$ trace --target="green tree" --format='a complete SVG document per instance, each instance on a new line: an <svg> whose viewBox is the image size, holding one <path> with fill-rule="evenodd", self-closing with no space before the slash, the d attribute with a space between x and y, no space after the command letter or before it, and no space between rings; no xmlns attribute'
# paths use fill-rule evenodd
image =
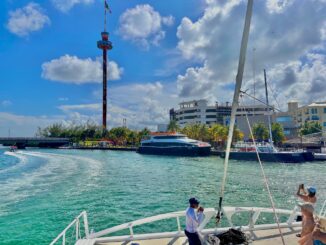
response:
<svg viewBox="0 0 326 245"><path fill-rule="evenodd" d="M253 129L253 134L255 138L255 139L263 141L268 139L269 138L269 134L268 129L263 123L256 123L258 124L254 124Z"/></svg>
<svg viewBox="0 0 326 245"><path fill-rule="evenodd" d="M168 129L169 132L177 132L181 129L180 128L176 120L171 120L169 124L167 129Z"/></svg>
<svg viewBox="0 0 326 245"><path fill-rule="evenodd" d="M244 133L236 127L235 127L233 135L233 142L242 141L244 138Z"/></svg>
<svg viewBox="0 0 326 245"><path fill-rule="evenodd" d="M224 146L226 139L227 139L228 129L227 127L219 124L214 124L208 129L209 139L212 145L216 146L214 147L220 146Z"/></svg>
<svg viewBox="0 0 326 245"><path fill-rule="evenodd" d="M308 135L310 134L322 132L322 127L320 123L318 122L305 122L303 126L301 127L300 132L301 135Z"/></svg>
<svg viewBox="0 0 326 245"><path fill-rule="evenodd" d="M279 123L272 123L272 135L274 144L279 145L285 140L285 137L283 128L281 124Z"/></svg>
<svg viewBox="0 0 326 245"><path fill-rule="evenodd" d="M116 128L112 128L109 132L109 138L113 140L117 145L125 145L127 141L127 138L130 132L130 130L128 128L124 127L118 127Z"/></svg>
<svg viewBox="0 0 326 245"><path fill-rule="evenodd" d="M147 128L144 128L144 129L138 132L137 137L137 144L140 144L140 141L144 138L150 135L151 131Z"/></svg>
<svg viewBox="0 0 326 245"><path fill-rule="evenodd" d="M189 137L189 138L197 140L201 140L207 135L206 132L207 128L206 125L196 124L187 124L181 131L181 132ZM200 135L203 134L203 136Z"/></svg>

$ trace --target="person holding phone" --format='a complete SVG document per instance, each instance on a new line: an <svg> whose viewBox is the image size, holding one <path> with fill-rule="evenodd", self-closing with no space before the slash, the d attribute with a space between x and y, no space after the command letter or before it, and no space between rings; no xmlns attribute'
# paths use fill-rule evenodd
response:
<svg viewBox="0 0 326 245"><path fill-rule="evenodd" d="M314 187L308 187L305 191L304 184L300 184L298 188L297 195L303 202L308 203L314 206L317 201L316 194L316 188ZM298 216L297 219L297 221L302 221L303 217L302 216ZM298 234L295 236L300 237L301 237L302 234Z"/></svg>
<svg viewBox="0 0 326 245"><path fill-rule="evenodd" d="M186 226L185 233L188 239L189 245L200 245L202 244L197 231L199 225L200 225L204 218L204 208L200 207L199 204L200 202L195 198L190 198L189 201L189 206L186 211Z"/></svg>
<svg viewBox="0 0 326 245"><path fill-rule="evenodd" d="M314 204L317 202L316 193L316 188L314 187L310 187L305 190L304 185L305 184L300 184L297 192L297 196L305 202L309 203Z"/></svg>

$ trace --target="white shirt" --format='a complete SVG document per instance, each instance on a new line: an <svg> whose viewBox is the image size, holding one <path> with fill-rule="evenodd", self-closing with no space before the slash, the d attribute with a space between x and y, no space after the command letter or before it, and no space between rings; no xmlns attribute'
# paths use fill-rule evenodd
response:
<svg viewBox="0 0 326 245"><path fill-rule="evenodd" d="M204 215L203 212L196 212L194 208L189 207L186 211L186 229L189 233L193 233L197 232L197 229L200 224L203 220L204 219Z"/></svg>

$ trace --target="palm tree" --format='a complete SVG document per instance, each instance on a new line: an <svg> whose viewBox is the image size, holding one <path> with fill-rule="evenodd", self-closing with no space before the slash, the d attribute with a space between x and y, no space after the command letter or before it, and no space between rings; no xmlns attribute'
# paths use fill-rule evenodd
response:
<svg viewBox="0 0 326 245"><path fill-rule="evenodd" d="M171 120L167 128L168 131L171 132L178 132L180 130L180 126L178 124L176 120Z"/></svg>
<svg viewBox="0 0 326 245"><path fill-rule="evenodd" d="M263 123L258 123L253 126L253 134L256 139L259 140L263 141L269 138L269 134L268 129Z"/></svg>

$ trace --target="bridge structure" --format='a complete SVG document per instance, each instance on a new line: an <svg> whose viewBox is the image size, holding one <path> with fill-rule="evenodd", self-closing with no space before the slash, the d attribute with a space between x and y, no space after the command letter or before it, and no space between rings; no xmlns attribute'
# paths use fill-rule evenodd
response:
<svg viewBox="0 0 326 245"><path fill-rule="evenodd" d="M31 147L50 148L56 148L67 145L71 142L69 138L54 138L34 137L0 137L0 143L4 146L15 146L19 149L23 149L27 147Z"/></svg>

